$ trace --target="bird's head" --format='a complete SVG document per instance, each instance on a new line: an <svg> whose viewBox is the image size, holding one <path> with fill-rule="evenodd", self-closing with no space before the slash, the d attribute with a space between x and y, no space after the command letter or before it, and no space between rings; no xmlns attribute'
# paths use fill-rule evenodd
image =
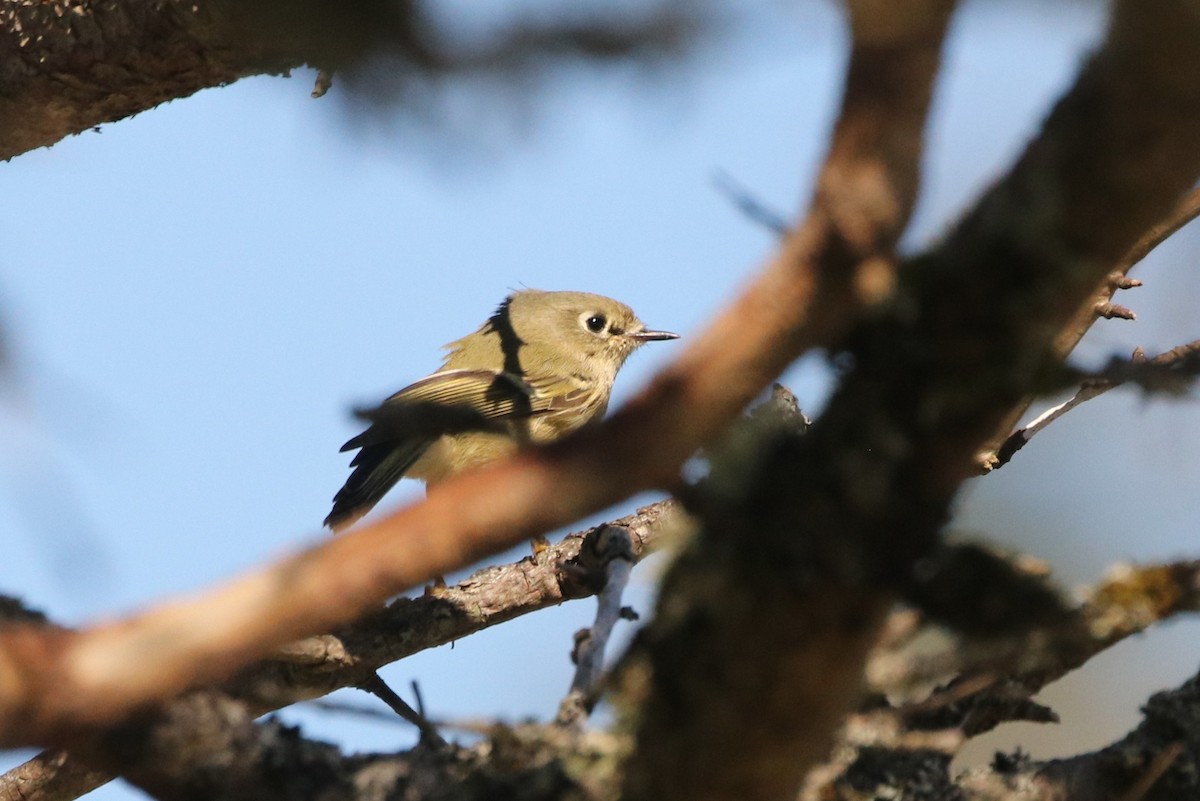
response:
<svg viewBox="0 0 1200 801"><path fill-rule="evenodd" d="M523 343L534 348L540 357L568 364L582 364L587 372L615 374L632 352L647 342L679 338L675 333L648 329L628 305L604 296L585 292L522 290L511 295L505 303L513 329Z"/></svg>

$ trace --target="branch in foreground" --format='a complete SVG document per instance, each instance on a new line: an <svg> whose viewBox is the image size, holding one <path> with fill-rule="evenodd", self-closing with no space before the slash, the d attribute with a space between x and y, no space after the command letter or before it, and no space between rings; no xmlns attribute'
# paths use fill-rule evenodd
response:
<svg viewBox="0 0 1200 801"><path fill-rule="evenodd" d="M664 583L659 615L640 642L652 668L634 671L630 685L647 697L625 787L629 798L789 797L794 767L824 756L827 736L856 695L863 643L873 635L889 593L911 583L920 560L933 552L960 485L975 473L974 456L1004 417L1055 363L1054 338L1119 258L1198 178L1200 159L1200 20L1186 2L1127 0L1116 4L1106 44L1088 64L1016 166L935 250L905 265L898 299L887 314L860 324L848 340L850 369L810 434L767 455L750 496L758 502L726 515L700 508L704 529ZM888 119L886 96L867 106L878 119ZM752 605L741 588L745 583L768 590ZM859 92L879 91L884 79L856 86ZM846 102L851 103L856 70L853 56ZM721 653L749 655L741 661L713 656Z"/></svg>
<svg viewBox="0 0 1200 801"><path fill-rule="evenodd" d="M668 500L642 507L635 513L565 538L553 546L537 562L527 558L513 564L484 568L439 594L394 600L388 607L330 635L321 635L289 644L270 659L249 667L226 685L224 689L258 714L359 684L380 667L426 649L449 643L495 624L575 598L587 597L603 586L603 567L585 545L609 524L628 532L633 553L639 560L660 547L687 527L676 502ZM43 801L69 801L111 780L113 774L95 771L61 751L44 752L0 777L0 799L15 798ZM185 718L179 731L166 736L187 738Z"/></svg>
<svg viewBox="0 0 1200 801"><path fill-rule="evenodd" d="M807 768L824 757L839 723L860 697L862 665L891 603L891 588L860 586L837 566L842 559L859 562L861 538L836 523L820 535L834 541L827 549L797 527L824 526L823 516L847 511L820 489L803 481L792 468L808 437L777 428L744 472L713 457L713 478L690 494L703 525L665 576L655 616L621 665L619 704L636 728L636 743L627 764L621 792L626 800L793 799ZM937 0L884 4L866 0L849 4L853 42L840 113L809 217L799 231L817 236L833 257L841 257L863 304L884 303L895 288L895 247L915 203L925 120L953 2ZM815 490L822 494L822 514L798 514L794 502ZM803 414L784 405L777 416L803 426ZM837 262L827 256L825 274Z"/></svg>
<svg viewBox="0 0 1200 801"><path fill-rule="evenodd" d="M714 477L694 493L703 527L666 576L655 615L620 668L621 707L638 734L623 781L623 796L630 800L783 799L794 796L805 771L825 754L837 726L862 692L862 664L890 603L890 588L856 583L838 565L859 564L861 538L844 524L853 516L837 489L828 494L828 474L810 485L796 468L807 439L785 432L757 454L751 469L727 481L720 460L713 460ZM841 261L865 307L889 301L895 286L895 247L916 198L925 119L953 1L923 0L903 5L851 2L852 51L840 113L809 219L797 230L814 238L826 254L820 261L828 273ZM801 499L820 492L822 511L806 517ZM828 549L803 532L813 524L830 542ZM854 478L838 489L851 494L858 481Z"/></svg>
<svg viewBox="0 0 1200 801"><path fill-rule="evenodd" d="M175 714L197 707L204 722L219 719L224 725L195 727L195 708L183 716L190 726L165 725L165 731L187 732L189 748L178 750L174 738L139 727L136 739L153 744L134 758L133 781L161 797L287 799L300 782L303 796L352 800L425 797L425 789L454 784L454 798L487 798L485 793L504 793L514 799L611 798L620 777L613 771L630 744L623 736L576 734L559 726L490 726L482 729L484 743L470 748L418 748L404 754L343 757L330 747L299 737L273 723L254 726L243 713L213 700L195 697L180 705ZM854 799L896 795L915 799L956 797L948 774L949 757L983 720L1028 719L1040 708L1023 702L1015 688L1028 681L1028 692L1062 666L1061 655L1083 639L1097 652L1152 622L1185 610L1195 610L1200 601L1200 561L1117 571L1095 588L1081 608L1063 608L1055 621L1044 621L1039 629L1010 632L1004 648L992 648L994 672L990 681L961 680L923 702L856 714L843 732L851 736L833 752L844 758L839 764L845 772L817 787L813 782L822 774L828 775L830 766L812 774L805 798ZM1039 773L1053 778L1056 762L1036 766L1021 759L998 763L1005 767L969 776L958 783L965 788L1037 767ZM1145 776L1155 751L1143 751L1120 775L1125 783ZM1008 668L999 666L1018 652L1048 656L1053 662L1010 662ZM288 783L261 784L265 772L288 767ZM1035 567L1017 560L1014 573L1045 581ZM1081 771L1095 755L1069 760ZM1028 644L1048 637L1043 649L1028 649ZM123 738L115 735L104 746L114 750ZM897 623L911 613L903 611L892 614Z"/></svg>
<svg viewBox="0 0 1200 801"><path fill-rule="evenodd" d="M838 465L838 484L868 488L854 516L872 532L870 552L904 571L913 554L930 547L963 481L977 474L976 454L1010 412L1058 363L1054 339L1122 255L1191 188L1200 172L1200 152L1192 145L1200 135L1200 22L1185 3L1163 0L1148 2L1117 2L1105 46L1091 59L1014 168L936 249L908 263L894 314L858 331L851 355L854 364L807 441L815 449L813 481L830 483L814 466Z"/></svg>

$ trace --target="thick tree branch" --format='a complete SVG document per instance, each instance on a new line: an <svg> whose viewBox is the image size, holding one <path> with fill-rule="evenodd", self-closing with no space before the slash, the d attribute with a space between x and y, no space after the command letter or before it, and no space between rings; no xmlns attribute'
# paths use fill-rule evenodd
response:
<svg viewBox="0 0 1200 801"><path fill-rule="evenodd" d="M841 706L854 698L863 643L875 629L890 586L908 587L918 579L913 567L932 551L960 483L975 473L974 456L1005 415L1055 364L1054 339L1116 261L1197 180L1200 162L1200 19L1187 2L1118 2L1105 46L1091 61L1020 161L936 251L913 261L901 275L901 294L890 315L866 323L850 337L851 369L810 434L767 455L746 501L729 511L700 508L704 531L666 582L659 614L643 642L653 669L633 674L631 685L650 687L626 786L631 798L788 798L795 775L789 769L818 759ZM758 604L743 601L742 583L759 587ZM743 654L741 661L709 654Z"/></svg>
<svg viewBox="0 0 1200 801"><path fill-rule="evenodd" d="M704 525L665 578L656 615L621 666L621 705L637 729L637 740L625 770L623 797L628 800L793 799L805 771L825 754L840 721L860 696L862 667L890 601L887 588L856 587L814 560L796 523L808 526L814 519L793 512L793 498L818 488L800 483L785 465L805 440L777 426L748 469L713 459L713 477L689 496ZM906 3L850 2L854 41L841 112L810 216L801 230L824 231L826 273L835 268L851 279L861 304L887 301L894 289L894 249L915 200L925 116L953 3L921 0ZM842 537L834 524L820 536Z"/></svg>
<svg viewBox="0 0 1200 801"><path fill-rule="evenodd" d="M818 491L838 493L837 516L818 514L831 503L818 497L797 506L794 516L837 541L856 529L868 546L859 563L911 585L918 575L895 572L930 550L958 485L974 472L973 455L1020 400L1035 389L1059 358L1055 340L1120 257L1194 184L1200 171L1200 152L1193 146L1200 134L1200 19L1187 2L1117 2L1105 46L1088 65L1009 176L996 186L936 251L916 261L906 271L897 318L863 334L854 352L855 366L804 443L809 468L800 475ZM964 735L960 716L954 731L913 731L901 748L908 761L881 762L877 744L865 746L854 760L871 777L888 768L910 787L940 786L952 752ZM1014 699L1002 668L987 660L993 680L975 691L976 699L955 698L954 708L976 712L1040 715L1019 683ZM938 782L921 784L920 774L939 765ZM859 777L845 786L873 788L873 780ZM842 478L834 484L822 476L831 467ZM874 486L875 494L838 489ZM1042 676L1057 672L1042 661ZM1034 671L1024 681L1042 681Z"/></svg>
<svg viewBox="0 0 1200 801"><path fill-rule="evenodd" d="M1106 45L1090 62L1009 175L994 188L937 249L906 266L901 295L892 315L861 329L851 350L854 365L805 443L813 452L813 480L827 486L831 465L839 486L878 489L848 502L869 533L870 559L902 570L931 545L961 482L976 473L974 456L1009 411L1058 367L1055 338L1119 257L1191 187L1200 171L1200 151L1193 146L1200 133L1200 23L1188 4L1169 0L1117 3Z"/></svg>

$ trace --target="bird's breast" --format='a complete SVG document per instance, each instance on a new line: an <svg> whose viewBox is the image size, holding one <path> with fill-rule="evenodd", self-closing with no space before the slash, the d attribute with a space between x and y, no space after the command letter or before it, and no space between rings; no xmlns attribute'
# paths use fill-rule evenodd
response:
<svg viewBox="0 0 1200 801"><path fill-rule="evenodd" d="M408 472L408 476L424 481L428 485L433 485L457 473L470 469L476 468L511 455L517 451L519 443L509 435L474 432L465 434L443 436L433 443Z"/></svg>

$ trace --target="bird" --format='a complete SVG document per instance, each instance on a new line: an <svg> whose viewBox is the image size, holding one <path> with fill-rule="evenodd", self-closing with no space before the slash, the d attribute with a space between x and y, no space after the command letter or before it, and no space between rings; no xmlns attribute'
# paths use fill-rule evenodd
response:
<svg viewBox="0 0 1200 801"><path fill-rule="evenodd" d="M630 355L647 342L677 339L679 334L647 328L628 305L604 296L585 292L524 289L511 293L477 331L447 344L444 362L438 370L393 394L375 408L357 412L370 427L342 445L341 451L358 450L350 463L353 471L336 495L324 524L335 532L346 529L370 511L403 476L424 481L428 490L455 474L504 458L525 446L549 443L604 416L616 375Z"/></svg>

